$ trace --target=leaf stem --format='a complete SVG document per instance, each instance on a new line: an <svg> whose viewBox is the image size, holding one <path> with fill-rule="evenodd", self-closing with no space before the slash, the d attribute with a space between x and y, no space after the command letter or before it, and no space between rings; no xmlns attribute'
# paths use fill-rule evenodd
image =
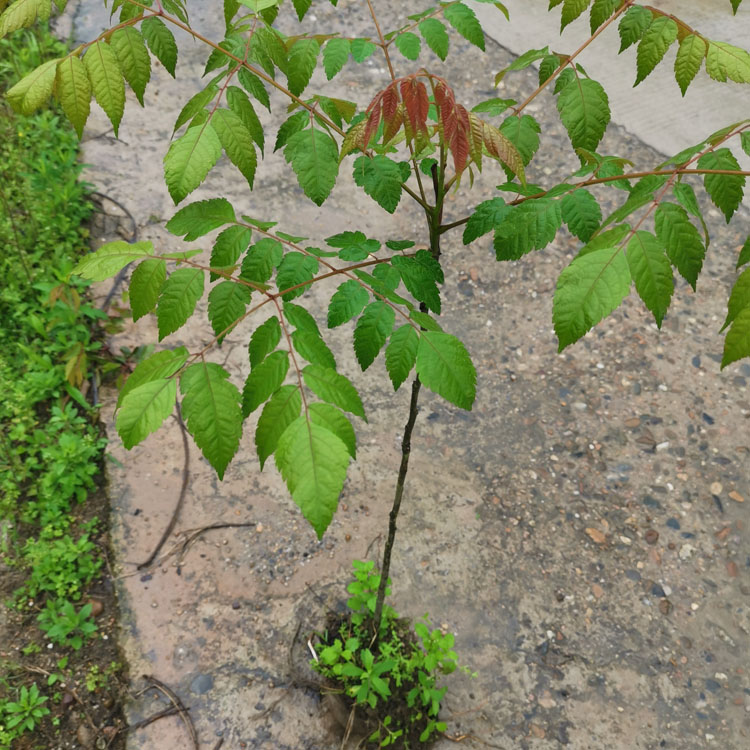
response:
<svg viewBox="0 0 750 750"><path fill-rule="evenodd" d="M578 56L610 25L633 4L635 0L625 0L619 9L605 22L571 55L567 57L553 73L528 96L519 106L512 108L517 116Z"/></svg>

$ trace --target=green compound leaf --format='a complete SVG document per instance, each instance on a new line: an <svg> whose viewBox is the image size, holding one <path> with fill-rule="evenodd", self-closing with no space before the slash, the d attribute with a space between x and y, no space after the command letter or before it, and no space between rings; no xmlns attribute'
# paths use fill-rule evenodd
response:
<svg viewBox="0 0 750 750"><path fill-rule="evenodd" d="M390 213L394 213L399 203L402 193L402 182L408 179L409 173L408 165L402 165L382 155L376 155L372 157L360 156L354 161L353 176L356 184L360 187L383 208Z"/></svg>
<svg viewBox="0 0 750 750"><path fill-rule="evenodd" d="M291 325L298 329L310 332L316 335L320 335L319 327L314 317L303 307L289 302L285 302L283 308L284 315Z"/></svg>
<svg viewBox="0 0 750 750"><path fill-rule="evenodd" d="M685 37L681 42L675 60L675 77L684 97L688 87L699 71L705 57L707 50L706 42L699 36L692 34Z"/></svg>
<svg viewBox="0 0 750 750"><path fill-rule="evenodd" d="M584 189L578 189L570 193L566 194L561 201L562 221L567 224L571 233L585 243L589 241L594 232L599 228L602 220L602 212L598 202L590 192Z"/></svg>
<svg viewBox="0 0 750 750"><path fill-rule="evenodd" d="M134 322L154 310L166 278L166 262L160 258L151 258L141 262L133 272L130 282L129 289L130 304Z"/></svg>
<svg viewBox="0 0 750 750"><path fill-rule="evenodd" d="M311 364L304 368L302 372L305 383L318 397L366 420L365 413L359 394L348 378L331 369L317 365Z"/></svg>
<svg viewBox="0 0 750 750"><path fill-rule="evenodd" d="M251 290L243 284L228 280L222 281L211 289L208 299L208 317L219 344L224 340L226 329L233 325L246 312L246 305L250 302Z"/></svg>
<svg viewBox="0 0 750 750"><path fill-rule="evenodd" d="M298 252L290 252L285 254L279 266L276 278L277 287L282 292L288 289L292 290L281 295L284 300L289 301L302 295L310 286L304 282L310 282L318 269L318 261L314 258Z"/></svg>
<svg viewBox="0 0 750 750"><path fill-rule="evenodd" d="M497 227L511 210L511 209L502 198L497 197L479 204L469 219L463 233L463 243L466 245Z"/></svg>
<svg viewBox="0 0 750 750"><path fill-rule="evenodd" d="M169 192L175 204L179 203L202 183L208 173L221 156L222 144L211 123L206 122L189 128L185 134L173 142L164 158L165 178Z"/></svg>
<svg viewBox="0 0 750 750"><path fill-rule="evenodd" d="M744 308L735 319L726 337L721 367L722 369L728 365L736 361L745 357L750 356L750 308Z"/></svg>
<svg viewBox="0 0 750 750"><path fill-rule="evenodd" d="M282 123L278 130L274 148L274 152L286 145L290 137L296 133L302 131L309 122L309 114L305 109L294 114Z"/></svg>
<svg viewBox="0 0 750 750"><path fill-rule="evenodd" d="M591 34L594 34L601 25L611 17L620 4L620 0L595 0L590 12L590 22Z"/></svg>
<svg viewBox="0 0 750 750"><path fill-rule="evenodd" d="M541 129L537 121L531 115L524 115L520 117L513 115L504 120L499 129L502 134L511 141L521 155L524 165L529 163L538 149L540 144L539 134Z"/></svg>
<svg viewBox="0 0 750 750"><path fill-rule="evenodd" d="M317 57L320 51L320 45L313 39L299 39L292 46L289 52L288 59L287 76L289 89L295 96L299 96L308 84L317 63Z"/></svg>
<svg viewBox="0 0 750 750"><path fill-rule="evenodd" d="M132 389L123 400L116 419L116 429L121 438L126 449L130 449L159 428L167 417L172 413L176 401L177 385L175 378L163 378L156 380L150 381Z"/></svg>
<svg viewBox="0 0 750 750"><path fill-rule="evenodd" d="M265 405L258 421L255 436L255 442L261 468L262 470L267 458L275 452L280 437L286 429L300 414L302 402L299 386L295 385L286 385L280 387Z"/></svg>
<svg viewBox="0 0 750 750"><path fill-rule="evenodd" d="M413 61L418 60L421 50L421 41L418 35L411 32L405 32L398 35L395 39L395 44L400 53L408 60Z"/></svg>
<svg viewBox="0 0 750 750"><path fill-rule="evenodd" d="M481 102L473 107L472 107L471 111L475 113L483 113L492 116L500 115L510 107L517 103L517 101L513 99L509 99L494 97Z"/></svg>
<svg viewBox="0 0 750 750"><path fill-rule="evenodd" d="M248 347L249 357L251 368L255 367L261 363L271 352L275 350L281 339L282 331L278 320L275 316L270 318L263 323L255 330L251 336Z"/></svg>
<svg viewBox="0 0 750 750"><path fill-rule="evenodd" d="M750 262L750 235L746 240L740 252L737 260L736 267L738 269L742 266Z"/></svg>
<svg viewBox="0 0 750 750"><path fill-rule="evenodd" d="M567 131L574 149L582 148L594 152L602 138L611 118L607 94L598 82L588 79L575 79L564 87L558 96L557 107L562 121Z"/></svg>
<svg viewBox="0 0 750 750"><path fill-rule="evenodd" d="M213 247L211 255L210 264L212 268L229 272L235 269L238 259L247 250L252 238L252 230L246 227L235 225L227 228L219 234ZM220 277L219 273L212 271L209 276L212 283Z"/></svg>
<svg viewBox="0 0 750 750"><path fill-rule="evenodd" d="M347 446L337 435L313 421L301 416L292 423L279 438L275 453L276 464L294 500L320 539L332 520L345 479L350 457Z"/></svg>
<svg viewBox="0 0 750 750"><path fill-rule="evenodd" d="M476 386L476 371L468 353L462 342L454 336L442 332L422 331L419 340L416 362L416 370L420 379L425 386L454 405L467 410L471 409L475 398Z"/></svg>
<svg viewBox="0 0 750 750"><path fill-rule="evenodd" d="M554 296L553 311L554 328L558 338L560 351L576 341L619 306L629 292L631 280L628 261L619 246L598 249L576 257L560 274Z"/></svg>
<svg viewBox="0 0 750 750"><path fill-rule="evenodd" d="M722 331L735 321L742 311L750 305L750 269L746 269L737 279L732 289L728 303L728 310L726 318L722 326Z"/></svg>
<svg viewBox="0 0 750 750"><path fill-rule="evenodd" d="M250 248L242 264L240 276L243 280L264 284L271 278L274 269L281 263L283 255L283 247L280 242L271 238L263 238Z"/></svg>
<svg viewBox="0 0 750 750"><path fill-rule="evenodd" d="M97 251L83 257L71 272L91 281L102 281L112 277L131 262L153 254L153 244L149 241L142 241L134 243L129 243L119 240L102 245Z"/></svg>
<svg viewBox="0 0 750 750"><path fill-rule="evenodd" d="M621 42L620 53L640 40L651 24L653 19L651 11L644 7L639 5L634 5L622 16L619 25L619 31Z"/></svg>
<svg viewBox="0 0 750 750"><path fill-rule="evenodd" d="M255 173L257 166L257 158L253 140L249 131L239 116L231 110L220 108L215 111L211 122L218 136L224 150L229 159L239 170L252 190Z"/></svg>
<svg viewBox="0 0 750 750"><path fill-rule="evenodd" d="M323 50L323 63L325 72L328 80L331 80L343 67L348 59L350 51L350 43L348 39L334 38L328 41Z"/></svg>
<svg viewBox="0 0 750 750"><path fill-rule="evenodd" d="M377 46L368 39L361 38L351 39L351 54L356 63L362 63L377 50Z"/></svg>
<svg viewBox="0 0 750 750"><path fill-rule="evenodd" d="M141 21L141 31L151 51L174 79L178 52L177 45L171 32L161 20L153 15Z"/></svg>
<svg viewBox="0 0 750 750"><path fill-rule="evenodd" d="M284 152L286 161L290 163L305 194L318 206L322 205L332 190L338 174L338 147L332 137L320 129L310 128L293 134L289 139Z"/></svg>
<svg viewBox="0 0 750 750"><path fill-rule="evenodd" d="M327 238L326 243L332 247L341 248L339 255L342 259L349 261L358 261L363 260L380 249L380 242L373 239L369 239L360 231L346 231Z"/></svg>
<svg viewBox="0 0 750 750"><path fill-rule="evenodd" d="M211 83L188 100L181 110L174 125L173 134L178 130L186 123L196 117L204 108L208 104L215 98L218 93L218 88L215 84ZM205 116L204 112L201 117Z"/></svg>
<svg viewBox="0 0 750 750"><path fill-rule="evenodd" d="M157 318L160 341L168 335L179 329L193 313L197 302L203 294L204 282L204 272L200 269L185 268L174 271L164 284L157 304Z"/></svg>
<svg viewBox="0 0 750 750"><path fill-rule="evenodd" d="M110 38L110 46L114 51L125 79L135 94L140 104L144 106L143 96L151 74L151 61L142 34L136 29L132 27L127 27L115 31Z"/></svg>
<svg viewBox="0 0 750 750"><path fill-rule="evenodd" d="M455 30L471 43L483 51L485 50L485 43L484 34L480 24L473 10L459 1L457 4L446 6L444 10L444 17ZM591 0L583 0L588 3Z"/></svg>
<svg viewBox="0 0 750 750"><path fill-rule="evenodd" d="M655 227L657 236L666 249L668 257L683 277L691 286L695 290L698 277L701 271L706 250L698 231L690 221L686 212L682 207L671 203L664 202L658 206L655 216Z"/></svg>
<svg viewBox="0 0 750 750"><path fill-rule="evenodd" d="M298 20L302 21L304 17L310 8L312 4L312 0L292 0L293 5L297 14Z"/></svg>
<svg viewBox="0 0 750 750"><path fill-rule="evenodd" d="M13 32L32 25L37 21L48 21L51 11L51 0L17 0L8 7L0 16L0 39ZM0 8L4 8L7 2L0 2Z"/></svg>
<svg viewBox="0 0 750 750"><path fill-rule="evenodd" d="M418 28L422 36L430 48L443 62L447 57L449 45L449 37L444 25L437 18L427 18L419 23Z"/></svg>
<svg viewBox="0 0 750 750"><path fill-rule="evenodd" d="M443 273L440 265L426 249L418 250L414 257L394 256L391 260L392 266L397 269L406 288L418 302L423 302L430 311L440 315L441 307L440 293L436 283L444 283Z"/></svg>
<svg viewBox="0 0 750 750"><path fill-rule="evenodd" d="M179 347L173 350L165 350L157 352L139 363L127 379L121 389L118 396L117 407L119 409L126 396L137 387L146 383L169 377L177 372L187 361L189 355L186 347Z"/></svg>
<svg viewBox="0 0 750 750"><path fill-rule="evenodd" d="M182 236L185 241L191 242L223 225L235 222L236 218L233 207L225 198L217 198L194 202L183 207L167 222L166 229L171 233L177 236Z"/></svg>
<svg viewBox="0 0 750 750"><path fill-rule="evenodd" d="M243 67L238 73L238 79L241 85L257 100L270 111L270 98L268 92L260 78Z"/></svg>
<svg viewBox="0 0 750 750"><path fill-rule="evenodd" d="M225 369L215 363L199 362L188 367L181 375L180 385L183 395L182 410L187 428L205 457L216 471L219 479L223 479L226 468L238 449L242 431L242 412L240 407L241 397L239 391L228 379L229 375Z"/></svg>
<svg viewBox="0 0 750 750"><path fill-rule="evenodd" d="M674 288L671 264L660 241L649 232L637 231L628 243L626 253L631 276L635 284L636 290L646 306L653 313L657 326L660 328L670 303Z"/></svg>
<svg viewBox="0 0 750 750"><path fill-rule="evenodd" d="M49 99L53 92L59 59L54 59L43 64L25 76L8 91L6 95L13 109L22 114L28 115L41 106Z"/></svg>
<svg viewBox="0 0 750 750"><path fill-rule="evenodd" d="M545 47L538 49L530 49L518 57L508 66L497 73L493 81L496 88L508 72L521 70L525 69L538 60L540 60L549 54L549 48Z"/></svg>
<svg viewBox="0 0 750 750"><path fill-rule="evenodd" d="M333 328L348 322L363 310L369 299L369 293L355 280L349 280L342 283L332 296L329 304L327 322L329 328Z"/></svg>
<svg viewBox="0 0 750 750"><path fill-rule="evenodd" d="M715 205L723 212L728 223L742 201L746 179L743 175L704 174L704 186ZM714 151L706 153L699 158L697 165L699 169L713 169L740 170L739 164L729 148L721 148Z"/></svg>
<svg viewBox="0 0 750 750"><path fill-rule="evenodd" d="M591 2L591 0L563 0L563 5L561 19L561 34L565 27L575 20L587 9Z"/></svg>
<svg viewBox="0 0 750 750"><path fill-rule="evenodd" d="M709 41L706 59L706 70L711 78L718 81L725 82L729 79L738 83L750 83L750 53L736 46L723 42Z"/></svg>
<svg viewBox="0 0 750 750"><path fill-rule="evenodd" d="M354 349L357 360L362 370L366 370L375 359L391 333L395 320L395 313L392 307L381 300L375 300L368 305L356 323L353 337Z"/></svg>
<svg viewBox="0 0 750 750"><path fill-rule="evenodd" d="M263 155L264 149L265 136L262 124L259 119L251 102L243 90L235 86L229 86L226 92L227 102L231 110L237 114L250 134L253 140L258 146Z"/></svg>
<svg viewBox="0 0 750 750"><path fill-rule="evenodd" d="M71 55L60 62L57 68L57 76L55 84L56 95L66 116L73 126L80 140L90 111L91 87L85 67L79 58Z"/></svg>
<svg viewBox="0 0 750 750"><path fill-rule="evenodd" d="M350 455L353 459L356 458L356 437L354 427L346 416L338 409L330 404L320 403L314 403L309 405L309 412L311 421L325 428L334 434L345 444Z"/></svg>
<svg viewBox="0 0 750 750"><path fill-rule="evenodd" d="M513 207L506 217L496 228L494 238L494 247L497 260L517 260L533 249L542 249L553 240L562 223L561 205L558 201L545 198L530 200Z"/></svg>
<svg viewBox="0 0 750 750"><path fill-rule="evenodd" d="M414 327L409 324L405 324L394 331L386 348L385 355L386 368L395 391L401 386L408 376L415 364L419 340L419 335Z"/></svg>
<svg viewBox="0 0 750 750"><path fill-rule="evenodd" d="M256 366L252 368L246 380L243 390L243 397L242 406L243 416L246 417L272 396L283 383L289 368L289 354L285 351L274 351Z"/></svg>
<svg viewBox="0 0 750 750"><path fill-rule="evenodd" d="M295 330L292 334L292 344L296 352L304 359L310 363L333 369L337 368L335 358L328 346L317 331L313 332L308 330Z"/></svg>
<svg viewBox="0 0 750 750"><path fill-rule="evenodd" d="M659 16L653 20L651 24L642 37L637 50L637 77L634 85L638 85L642 81L652 72L658 63L662 60L668 49L677 38L678 34L678 27L674 20L666 16Z"/></svg>

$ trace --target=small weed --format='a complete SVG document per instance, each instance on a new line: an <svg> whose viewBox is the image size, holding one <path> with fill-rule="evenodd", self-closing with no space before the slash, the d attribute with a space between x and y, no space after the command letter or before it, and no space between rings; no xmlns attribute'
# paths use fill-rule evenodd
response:
<svg viewBox="0 0 750 750"><path fill-rule="evenodd" d="M353 561L355 579L346 587L351 596L347 604L352 613L320 638L321 650L312 664L313 669L329 679L334 690L339 690L354 704L362 706L378 726L369 736L369 742L381 747L418 748L435 734L445 730L445 724L438 720L440 706L446 687L437 687L437 675L454 672L458 667L453 635L429 627L427 616L412 629L390 606L385 605L378 638L373 638L373 617L380 577L375 571L373 562Z"/></svg>
<svg viewBox="0 0 750 750"><path fill-rule="evenodd" d="M69 646L76 650L80 649L86 639L92 636L97 628L91 617L92 606L90 603L83 606L80 610L76 611L75 607L70 601L58 599L54 600L50 599L38 617L39 626L53 643L65 647Z"/></svg>
<svg viewBox="0 0 750 750"><path fill-rule="evenodd" d="M88 692L92 693L106 686L115 674L120 670L122 665L117 662L113 661L102 671L98 664L91 665L85 677L85 684Z"/></svg>
<svg viewBox="0 0 750 750"><path fill-rule="evenodd" d="M25 685L20 688L17 701L0 704L0 731L16 730L17 735L25 731L33 731L42 717L50 713L49 709L44 704L49 698L40 694L35 682L29 690Z"/></svg>

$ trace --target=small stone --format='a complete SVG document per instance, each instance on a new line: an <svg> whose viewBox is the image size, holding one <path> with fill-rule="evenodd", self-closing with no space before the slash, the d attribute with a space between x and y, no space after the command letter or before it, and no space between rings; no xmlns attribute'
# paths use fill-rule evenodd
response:
<svg viewBox="0 0 750 750"><path fill-rule="evenodd" d="M641 420L639 417L632 417L625 420L625 426L629 428L635 428L640 426Z"/></svg>
<svg viewBox="0 0 750 750"><path fill-rule="evenodd" d="M652 545L656 543L659 539L659 535L657 531L653 529L648 529L645 533L645 539L647 543Z"/></svg>
<svg viewBox="0 0 750 750"><path fill-rule="evenodd" d="M659 609L662 614L666 616L670 614L672 610L673 606L669 600L665 598L661 598L659 602Z"/></svg>
<svg viewBox="0 0 750 750"><path fill-rule="evenodd" d="M578 401L571 404L572 408L579 411L583 411L587 409L587 404L583 402Z"/></svg>
<svg viewBox="0 0 750 750"><path fill-rule="evenodd" d="M651 592L650 593L654 596L662 598L666 596L665 592L662 586L658 583L654 583L651 588Z"/></svg>
<svg viewBox="0 0 750 750"><path fill-rule="evenodd" d="M347 542L351 541L351 534L347 534L349 533L345 534L345 539Z"/></svg>
<svg viewBox="0 0 750 750"><path fill-rule="evenodd" d="M236 600L232 602L231 606L233 610L239 610L241 606L239 601Z"/></svg>
<svg viewBox="0 0 750 750"><path fill-rule="evenodd" d="M630 580L637 582L641 580L641 574L637 570L633 569L626 569L625 572L625 576Z"/></svg>
<svg viewBox="0 0 750 750"><path fill-rule="evenodd" d="M710 491L712 495L720 495L723 490L723 485L719 482L713 482L710 486Z"/></svg>
<svg viewBox="0 0 750 750"><path fill-rule="evenodd" d="M734 490L728 493L729 498L739 503L744 503L744 497L735 490Z"/></svg>
<svg viewBox="0 0 750 750"><path fill-rule="evenodd" d="M689 544L685 544L680 548L679 555L680 559L685 560L689 560L696 548Z"/></svg>
<svg viewBox="0 0 750 750"><path fill-rule="evenodd" d="M669 441L662 441L664 442L657 443L655 446L655 451L658 452L663 452L663 451L668 449L670 445Z"/></svg>
<svg viewBox="0 0 750 750"><path fill-rule="evenodd" d="M546 736L546 732L544 728L538 725L532 723L530 726L530 731L532 736L536 738L543 738Z"/></svg>
<svg viewBox="0 0 750 750"><path fill-rule="evenodd" d="M91 615L96 618L101 614L104 608L103 604L100 600L91 598L88 602L91 606Z"/></svg>
<svg viewBox="0 0 750 750"><path fill-rule="evenodd" d="M606 535L601 531L595 528L586 528L585 531L588 536L597 544L604 544L606 541Z"/></svg>
<svg viewBox="0 0 750 750"><path fill-rule="evenodd" d="M263 524L259 522L256 526L256 531L257 533L261 533L263 530Z"/></svg>
<svg viewBox="0 0 750 750"><path fill-rule="evenodd" d="M737 564L733 561L729 561L726 565L727 572L729 576L733 578L738 576L738 568Z"/></svg>
<svg viewBox="0 0 750 750"><path fill-rule="evenodd" d="M86 724L80 724L76 733L76 739L83 748L92 748L94 745L94 733Z"/></svg>
<svg viewBox="0 0 750 750"><path fill-rule="evenodd" d="M207 674L198 674L193 680L190 687L191 691L196 694L201 695L210 691L214 683L212 676Z"/></svg>
<svg viewBox="0 0 750 750"><path fill-rule="evenodd" d="M679 530L680 529L680 525L679 521L675 518L670 518L666 521L666 525L670 528L671 528L675 530Z"/></svg>
<svg viewBox="0 0 750 750"><path fill-rule="evenodd" d="M152 601L151 606L153 608L158 608L158 603L156 601Z"/></svg>
<svg viewBox="0 0 750 750"><path fill-rule="evenodd" d="M724 541L730 533L731 527L729 526L724 526L722 529L715 533L715 537L720 541Z"/></svg>
<svg viewBox="0 0 750 750"><path fill-rule="evenodd" d="M552 697L550 691L545 690L543 695L538 700L539 705L545 708L550 709L556 707L556 701Z"/></svg>
<svg viewBox="0 0 750 750"><path fill-rule="evenodd" d="M711 679L705 679L705 688L711 692L716 692L721 689L720 683L715 680Z"/></svg>
<svg viewBox="0 0 750 750"><path fill-rule="evenodd" d="M603 597L605 592L604 591L604 590L600 585L596 584L592 584L592 591L597 599L599 599Z"/></svg>

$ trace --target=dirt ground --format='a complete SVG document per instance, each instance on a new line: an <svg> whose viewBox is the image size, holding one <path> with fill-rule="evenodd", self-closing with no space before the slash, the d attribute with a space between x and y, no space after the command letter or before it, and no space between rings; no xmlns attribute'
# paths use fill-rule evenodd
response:
<svg viewBox="0 0 750 750"><path fill-rule="evenodd" d="M450 676L444 714L449 734L435 745L440 750L459 746L513 749L629 750L721 748L740 750L750 743L750 523L748 363L720 370L720 328L738 250L750 230L746 210L727 228L718 210L709 209L714 239L696 295L681 280L662 332L657 331L639 301L632 299L582 341L559 355L551 324L551 296L558 273L577 250L575 240L562 231L553 245L512 265L495 264L488 237L464 248L458 232L445 235L444 328L462 335L478 368L478 398L467 414L426 393L413 442L412 461L393 565L393 605L415 619L429 612L433 622L455 633L458 654L479 676ZM303 520L272 465L260 473L248 422L239 453L220 483L192 444L189 449L189 487L177 527L157 565L140 571L174 511L186 463L179 426L173 419L142 445L127 453L110 424L111 452L123 466L109 469L122 614L121 641L136 691L142 674L156 676L180 697L196 725L199 747L319 749L339 747L337 728L315 693L295 686L304 663L304 638L343 597L352 559L378 555L391 499L408 394L393 394L381 360L362 376L350 354L350 331L336 331L332 338L341 369L360 385L370 421L358 429L358 451L335 519L321 543ZM161 162L178 108L197 88L205 55L198 45L182 41L176 86L159 67L154 71L143 115L131 97L118 141L100 112L92 112L85 141L86 178L127 207L138 223L139 237L171 251L182 246L162 228L174 210L163 184ZM251 195L228 163L212 173L191 199L228 195L241 213L282 221L281 230L320 239L346 229L359 229L376 238L420 239L418 215L405 203L392 218L354 188L346 169L322 210L306 200L269 147ZM492 95L491 78L512 56L490 41L487 56L454 38L448 66L431 59L430 70L446 76L469 105ZM543 124L546 139L529 179L545 183L576 168L550 95L542 95L529 109ZM129 749L182 750L192 743L179 717L168 717L130 735ZM338 75L332 94L366 103L385 79L377 59ZM662 158L614 124L600 151L626 157L645 168ZM451 199L449 222L490 196L502 173L489 168L471 194L467 185ZM240 384L245 374L248 328L230 335L218 355ZM102 28L96 0L75 6L75 36L84 39ZM155 322L146 318L110 343L114 347L157 341ZM170 704L163 694L150 689L127 707L132 722ZM164 343L198 348L210 335L200 316ZM191 3L193 26L218 38L216 3ZM372 34L362 4L340 0L351 34ZM498 95L518 97L534 89L535 71L509 75ZM208 531L183 548L188 530L219 522L246 526ZM383 26L395 28L402 4L381 1ZM313 11L321 30L329 29L333 10L321 2ZM283 101L276 96L270 122L281 122ZM311 295L324 319L322 289Z"/></svg>

